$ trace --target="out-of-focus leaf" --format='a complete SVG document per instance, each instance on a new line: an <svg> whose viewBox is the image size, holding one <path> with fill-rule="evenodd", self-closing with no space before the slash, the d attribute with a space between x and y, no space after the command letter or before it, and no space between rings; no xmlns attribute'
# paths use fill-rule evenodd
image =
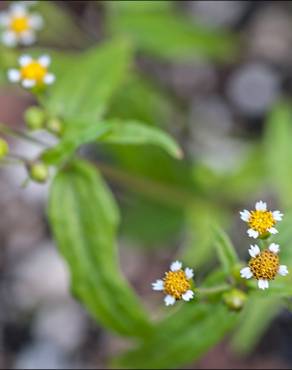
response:
<svg viewBox="0 0 292 370"><path fill-rule="evenodd" d="M236 264L239 263L238 257L236 253L235 249L227 234L219 227L216 225L213 227L215 246L221 263L226 273L226 274L230 273Z"/></svg>
<svg viewBox="0 0 292 370"><path fill-rule="evenodd" d="M108 21L111 32L115 35L126 35L134 44L137 50L159 57L170 59L183 60L193 59L197 56L223 60L229 60L235 54L236 46L234 37L228 33L218 30L211 30L175 12L171 8L171 4L165 4L153 2L145 2L140 5L136 3L123 5L122 2L115 1L111 2L106 2L108 13Z"/></svg>
<svg viewBox="0 0 292 370"><path fill-rule="evenodd" d="M82 53L66 58L61 54L59 59L57 52L54 55L52 69L56 76L56 81L50 88L50 95L42 97L41 102L48 110L51 115L73 120L73 121L96 122L106 110L109 104L109 100L119 88L127 74L128 68L131 62L131 51L127 42L120 40L116 40L106 43Z"/></svg>
<svg viewBox="0 0 292 370"><path fill-rule="evenodd" d="M42 159L47 163L52 164L60 162L71 156L81 145L97 140L98 140L104 143L114 143L126 145L129 144L142 145L149 144L158 146L165 150L169 154L175 157L180 158L182 154L180 148L170 136L159 129L158 128L150 127L139 122L131 121L124 122L119 120L109 120L107 121L99 122L89 125L74 121L74 125L72 122L72 129L67 132L63 139L58 145L44 153Z"/></svg>
<svg viewBox="0 0 292 370"><path fill-rule="evenodd" d="M283 206L287 206L291 207L292 203L292 148L291 144L292 130L292 113L291 104L287 102L280 102L274 107L269 116L266 126L264 142L264 153L263 155L266 159L267 169L270 180L278 194L280 200Z"/></svg>
<svg viewBox="0 0 292 370"><path fill-rule="evenodd" d="M58 173L53 183L50 197L49 210L50 223L59 248L67 262L71 273L73 289L77 297L83 302L94 317L106 327L120 334L134 336L144 335L151 330L145 313L139 301L120 273L115 238L119 217L117 208L111 194L94 167L84 162L79 161L71 163L69 167Z"/></svg>
<svg viewBox="0 0 292 370"><path fill-rule="evenodd" d="M135 350L130 351L116 360L115 366L130 369L140 368L142 363L143 368L152 369L163 369L180 368L195 361L222 339L227 332L236 324L237 317L235 313L230 313L223 305L217 304L210 305L197 303L194 304L190 303L182 307L175 313L170 315L160 323L157 326L154 334Z"/></svg>
<svg viewBox="0 0 292 370"><path fill-rule="evenodd" d="M259 340L268 326L270 322L274 317L279 310L280 305L279 298L271 296L259 297L256 295L250 298L246 304L241 315L241 318L239 322L239 326L235 332L232 343L232 346L235 351L242 354L247 354L252 350Z"/></svg>

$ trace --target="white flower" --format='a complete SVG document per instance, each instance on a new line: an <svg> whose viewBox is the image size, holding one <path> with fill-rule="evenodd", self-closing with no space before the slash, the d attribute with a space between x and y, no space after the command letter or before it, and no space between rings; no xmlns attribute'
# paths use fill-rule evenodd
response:
<svg viewBox="0 0 292 370"><path fill-rule="evenodd" d="M283 214L279 211L271 211L267 210L267 204L262 201L258 201L255 206L255 210L250 211L244 210L240 212L240 216L242 220L248 223L249 227L247 231L249 236L256 239L256 238L270 234L275 234L279 231L274 227L277 222L282 220Z"/></svg>
<svg viewBox="0 0 292 370"><path fill-rule="evenodd" d="M261 251L257 245L250 246L249 253L251 257L248 267L241 269L240 273L242 278L249 279L253 277L258 281L258 287L263 290L269 288L269 282L275 278L278 275L286 276L288 273L288 269L286 265L280 265L280 262L278 254L280 250L280 248L278 244L273 243L269 245L268 249Z"/></svg>
<svg viewBox="0 0 292 370"><path fill-rule="evenodd" d="M1 40L3 44L10 47L14 47L18 45L29 45L33 44L36 40L36 32L40 30L43 26L43 20L42 16L36 13L30 13L27 8L30 2L20 2L14 3L10 6L8 10L0 12L0 20L1 36Z"/></svg>
<svg viewBox="0 0 292 370"><path fill-rule="evenodd" d="M156 291L163 291L166 295L164 301L166 306L174 305L177 300L181 300L188 301L192 300L194 296L194 292L191 288L191 280L194 275L192 268L185 268L185 270L182 269L182 263L178 261L174 261L170 266L170 271L166 272L164 279L159 279L152 283L152 289Z"/></svg>
<svg viewBox="0 0 292 370"><path fill-rule="evenodd" d="M43 55L37 59L33 59L30 55L22 55L19 60L20 69L12 69L8 70L8 79L14 83L19 82L25 88L29 89L35 87L41 87L52 84L55 80L55 75L49 72L48 68L50 64L50 57L47 55Z"/></svg>

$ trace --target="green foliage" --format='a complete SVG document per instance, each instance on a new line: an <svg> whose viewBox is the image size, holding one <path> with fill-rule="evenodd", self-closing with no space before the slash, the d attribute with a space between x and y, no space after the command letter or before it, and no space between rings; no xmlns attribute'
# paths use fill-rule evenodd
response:
<svg viewBox="0 0 292 370"><path fill-rule="evenodd" d="M210 305L202 303L190 303L183 306L175 313L170 314L167 318L158 323L155 332L143 344L136 349L129 352L122 356L115 362L114 366L130 369L140 368L147 369L166 369L179 368L196 360L224 337L227 332L233 327L237 320L237 316L229 312L225 307L220 304L216 304Z"/></svg>
<svg viewBox="0 0 292 370"><path fill-rule="evenodd" d="M108 12L108 20L110 32L114 35L123 35L127 36L135 46L136 50L155 56L173 60L184 61L200 56L206 57L218 60L230 60L235 53L235 40L229 33L218 30L211 30L206 28L198 23L174 12L173 7L171 2L150 1L138 2L133 2L130 6L129 2L119 1L105 2Z"/></svg>
<svg viewBox="0 0 292 370"><path fill-rule="evenodd" d="M118 210L110 192L94 167L85 162L78 161L72 163L57 174L52 186L49 207L49 214L52 230L61 252L68 263L72 276L72 287L75 294L87 307L95 318L108 328L124 335L139 336L151 331L151 327L139 302L119 271L118 258L115 239L119 218Z"/></svg>

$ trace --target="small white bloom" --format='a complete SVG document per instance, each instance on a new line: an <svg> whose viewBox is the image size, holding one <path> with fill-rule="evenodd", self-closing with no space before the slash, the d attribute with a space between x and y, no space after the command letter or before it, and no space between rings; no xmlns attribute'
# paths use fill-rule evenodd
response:
<svg viewBox="0 0 292 370"><path fill-rule="evenodd" d="M240 214L242 220L246 222L248 222L250 217L250 212L247 210L243 210L245 211L241 211Z"/></svg>
<svg viewBox="0 0 292 370"><path fill-rule="evenodd" d="M244 267L246 268L241 269L240 273L242 278L249 279L253 276L253 275L249 267Z"/></svg>
<svg viewBox="0 0 292 370"><path fill-rule="evenodd" d="M287 266L285 265L280 265L278 273L282 276L286 276L289 272Z"/></svg>
<svg viewBox="0 0 292 370"><path fill-rule="evenodd" d="M269 289L269 281L265 279L259 279L258 282L258 287L263 290L267 289L268 287Z"/></svg>
<svg viewBox="0 0 292 370"><path fill-rule="evenodd" d="M270 243L269 249L270 251L276 254L278 253L280 249L278 244L272 243L271 245Z"/></svg>
<svg viewBox="0 0 292 370"><path fill-rule="evenodd" d="M255 257L260 254L260 247L259 249L258 245L251 245L249 251L249 253L251 257Z"/></svg>
<svg viewBox="0 0 292 370"><path fill-rule="evenodd" d="M178 261L176 261L172 263L170 267L171 271L175 272L176 271L180 270L182 267L182 263Z"/></svg>
<svg viewBox="0 0 292 370"><path fill-rule="evenodd" d="M255 207L257 211L266 211L267 209L267 204L265 202L261 201L260 201L256 203Z"/></svg>
<svg viewBox="0 0 292 370"><path fill-rule="evenodd" d="M250 228L250 229L247 230L248 235L253 238L255 239L258 238L259 234L259 232L255 230Z"/></svg>
<svg viewBox="0 0 292 370"><path fill-rule="evenodd" d="M156 282L152 283L152 286L153 290L158 291L163 291L164 287L163 280L159 279Z"/></svg>
<svg viewBox="0 0 292 370"><path fill-rule="evenodd" d="M191 289L192 285L191 280L194 274L192 269L187 267L183 271L182 266L182 262L176 261L171 263L169 271L165 273L165 277L163 279L159 279L152 283L152 289L156 291L163 291L166 295L164 299L166 306L172 305L178 300L190 301L194 297L194 293Z"/></svg>

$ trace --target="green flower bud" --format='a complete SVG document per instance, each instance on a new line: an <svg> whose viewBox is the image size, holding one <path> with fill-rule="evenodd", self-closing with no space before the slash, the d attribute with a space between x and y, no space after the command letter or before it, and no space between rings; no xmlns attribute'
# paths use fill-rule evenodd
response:
<svg viewBox="0 0 292 370"><path fill-rule="evenodd" d="M35 181L39 183L45 183L48 179L49 175L49 171L48 166L44 163L40 161L35 162L31 163L28 166L28 170L30 178Z"/></svg>
<svg viewBox="0 0 292 370"><path fill-rule="evenodd" d="M46 124L47 129L52 133L58 136L62 136L64 129L64 128L63 124L61 120L57 118L52 118L48 120Z"/></svg>
<svg viewBox="0 0 292 370"><path fill-rule="evenodd" d="M223 294L223 299L224 303L228 306L229 309L236 311L238 311L242 309L247 299L247 295L242 291L237 289L233 289Z"/></svg>
<svg viewBox="0 0 292 370"><path fill-rule="evenodd" d="M6 157L6 156L9 152L9 148L8 144L4 139L0 138L0 159L2 159Z"/></svg>
<svg viewBox="0 0 292 370"><path fill-rule="evenodd" d="M25 121L27 125L27 127L31 130L38 130L44 128L46 116L46 114L41 108L34 106L36 107L30 107L25 113Z"/></svg>

